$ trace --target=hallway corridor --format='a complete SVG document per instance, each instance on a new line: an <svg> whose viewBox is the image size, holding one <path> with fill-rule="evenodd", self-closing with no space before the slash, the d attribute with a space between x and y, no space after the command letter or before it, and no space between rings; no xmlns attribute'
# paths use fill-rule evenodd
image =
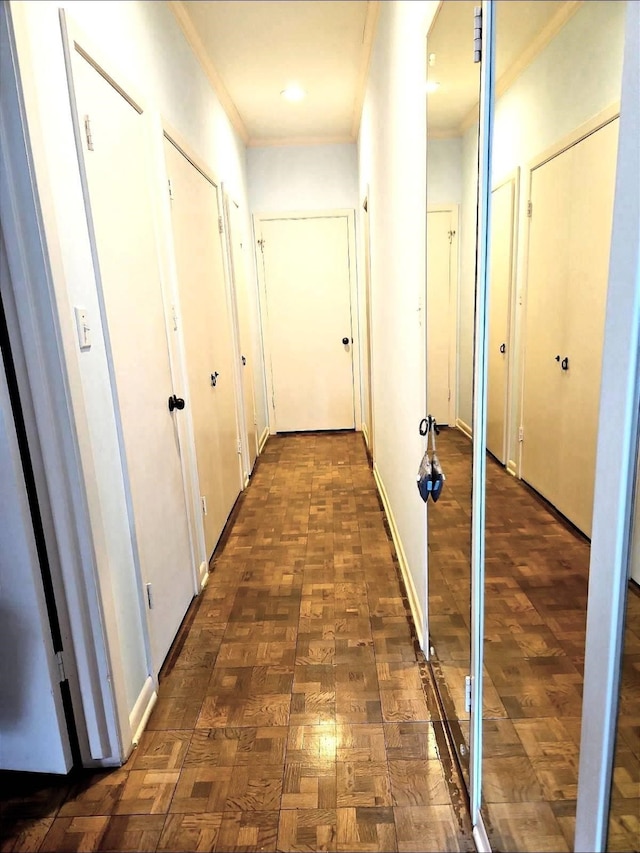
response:
<svg viewBox="0 0 640 853"><path fill-rule="evenodd" d="M388 536L361 434L340 433L295 435L270 438L226 540L214 559L208 587L192 607L161 673L159 699L138 747L124 767L108 773L83 774L76 783L48 778L39 791L28 790L28 781L16 774L2 774L14 797L4 801L0 824L0 850L433 851L474 851L464 809L460 780L448 748L428 669L412 636L392 546Z"/></svg>

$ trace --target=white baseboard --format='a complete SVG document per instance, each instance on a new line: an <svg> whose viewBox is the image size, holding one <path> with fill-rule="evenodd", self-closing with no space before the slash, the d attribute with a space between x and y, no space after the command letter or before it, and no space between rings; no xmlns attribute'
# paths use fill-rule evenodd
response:
<svg viewBox="0 0 640 853"><path fill-rule="evenodd" d="M416 631L421 648L424 648L423 625L424 616L419 601L404 549L384 485L375 462L373 468L374 477L378 491L380 495L390 528L402 575L407 592L410 607Z"/></svg>
<svg viewBox="0 0 640 853"><path fill-rule="evenodd" d="M371 449L369 435L367 425L363 422L361 425L361 429L366 445L370 452Z"/></svg>
<svg viewBox="0 0 640 853"><path fill-rule="evenodd" d="M204 590L209 580L209 575L208 564L203 561L200 565L200 591Z"/></svg>
<svg viewBox="0 0 640 853"><path fill-rule="evenodd" d="M261 454L268 439L270 434L268 425L264 430L259 439L258 454L259 455Z"/></svg>
<svg viewBox="0 0 640 853"><path fill-rule="evenodd" d="M137 700L129 716L130 729L132 733L132 747L137 745L148 721L149 717L158 697L155 684L152 677L148 676Z"/></svg>
<svg viewBox="0 0 640 853"><path fill-rule="evenodd" d="M458 429L470 439L472 438L472 428L461 419L457 417L455 424L456 428Z"/></svg>
<svg viewBox="0 0 640 853"><path fill-rule="evenodd" d="M481 815L478 815L478 821L473 828L473 837L478 853L492 853L492 851L484 823Z"/></svg>

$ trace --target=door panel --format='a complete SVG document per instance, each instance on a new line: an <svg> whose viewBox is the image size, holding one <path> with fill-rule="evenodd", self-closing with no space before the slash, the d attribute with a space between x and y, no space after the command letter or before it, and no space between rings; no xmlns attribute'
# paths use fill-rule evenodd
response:
<svg viewBox="0 0 640 853"><path fill-rule="evenodd" d="M563 485L563 503L557 507L589 537L591 533L601 369L616 165L617 142L619 121L615 120L576 145L573 150L571 226L568 249L570 264L568 280L565 346L562 355L568 358L568 369L561 374L563 384L561 478Z"/></svg>
<svg viewBox="0 0 640 853"><path fill-rule="evenodd" d="M57 666L49 624L40 568L4 367L0 358L0 519L0 642L3 650L0 660L0 769L64 774L69 772L73 763L57 671Z"/></svg>
<svg viewBox="0 0 640 853"><path fill-rule="evenodd" d="M348 220L343 216L300 219L284 219L261 222L270 350L275 404L276 427L278 431L351 429L355 426L349 264Z"/></svg>
<svg viewBox="0 0 640 853"><path fill-rule="evenodd" d="M179 411L169 412L168 399L174 392L170 368L165 317L146 166L149 159L143 118L84 58L75 57L74 80L80 125L89 115L94 150L82 140L93 228L112 359L132 504L136 540L143 580L151 585L152 608L148 610L153 668L159 670L193 595L194 579L178 441L174 419L181 416Z"/></svg>
<svg viewBox="0 0 640 853"><path fill-rule="evenodd" d="M252 471L257 457L258 443L254 389L253 356L254 349L252 337L243 240L243 231L240 213L233 202L229 202L228 211L230 249L233 271L233 282L237 313L241 363L243 403L249 466L248 475Z"/></svg>
<svg viewBox="0 0 640 853"><path fill-rule="evenodd" d="M510 302L513 262L513 238L515 182L510 180L492 192L492 213L490 271L491 279L488 312L488 326L489 330L488 347L487 426L487 448L504 465L506 460L506 424L509 354Z"/></svg>
<svg viewBox="0 0 640 853"><path fill-rule="evenodd" d="M223 261L223 252L218 225L218 189L166 138L165 155L172 188L171 212L189 386L189 397L193 419L200 493L206 499L207 511L203 516L207 556L211 556L241 488L233 365L233 350L230 315Z"/></svg>
<svg viewBox="0 0 640 853"><path fill-rule="evenodd" d="M572 148L532 172L531 187L532 213L529 242L529 265L526 300L524 385L523 394L523 419L524 435L522 465L522 477L555 505L560 495L558 481L561 449L556 437L559 426L562 371L556 356L562 357L561 348L564 337L564 318L569 265L567 250L569 238Z"/></svg>
<svg viewBox="0 0 640 853"><path fill-rule="evenodd" d="M427 341L427 411L435 417L440 424L448 424L450 420L450 364L452 292L451 281L451 213L447 211L429 211L427 215L428 250L427 255L427 288L426 311Z"/></svg>

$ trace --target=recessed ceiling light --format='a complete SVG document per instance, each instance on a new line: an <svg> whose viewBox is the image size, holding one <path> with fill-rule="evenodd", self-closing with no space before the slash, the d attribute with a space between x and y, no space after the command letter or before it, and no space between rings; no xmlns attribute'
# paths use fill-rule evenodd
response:
<svg viewBox="0 0 640 853"><path fill-rule="evenodd" d="M287 87L280 92L281 96L285 99L292 102L298 102L304 99L306 92L298 85L294 84Z"/></svg>
<svg viewBox="0 0 640 853"><path fill-rule="evenodd" d="M431 80L426 82L426 90L428 93L432 93L438 90L440 86L440 82Z"/></svg>

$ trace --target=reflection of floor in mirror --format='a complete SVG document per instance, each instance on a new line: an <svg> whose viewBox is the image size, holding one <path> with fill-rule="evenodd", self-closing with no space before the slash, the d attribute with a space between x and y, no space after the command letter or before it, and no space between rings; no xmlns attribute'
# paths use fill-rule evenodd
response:
<svg viewBox="0 0 640 853"><path fill-rule="evenodd" d="M493 847L500 850L572 850L575 823L589 554L589 543L530 490L490 458L487 468L486 584L485 597L485 739L483 769L484 808ZM439 437L438 452L448 478L449 504L443 504L446 491L429 515L430 536L438 540L430 549L430 605L431 633L440 666L449 689L449 703L456 708L455 716L464 720L461 703L461 675L468 664L469 622L469 591L462 578L461 555L468 552L471 444L461 433L448 429ZM628 596L625 656L612 801L612 824L608 850L636 850L640 827L639 771L640 751L640 595L633 589ZM469 724L462 722L457 725L464 736ZM466 496L467 503L459 507L458 495ZM447 550L452 553L450 572ZM446 511L438 516L441 504Z"/></svg>

